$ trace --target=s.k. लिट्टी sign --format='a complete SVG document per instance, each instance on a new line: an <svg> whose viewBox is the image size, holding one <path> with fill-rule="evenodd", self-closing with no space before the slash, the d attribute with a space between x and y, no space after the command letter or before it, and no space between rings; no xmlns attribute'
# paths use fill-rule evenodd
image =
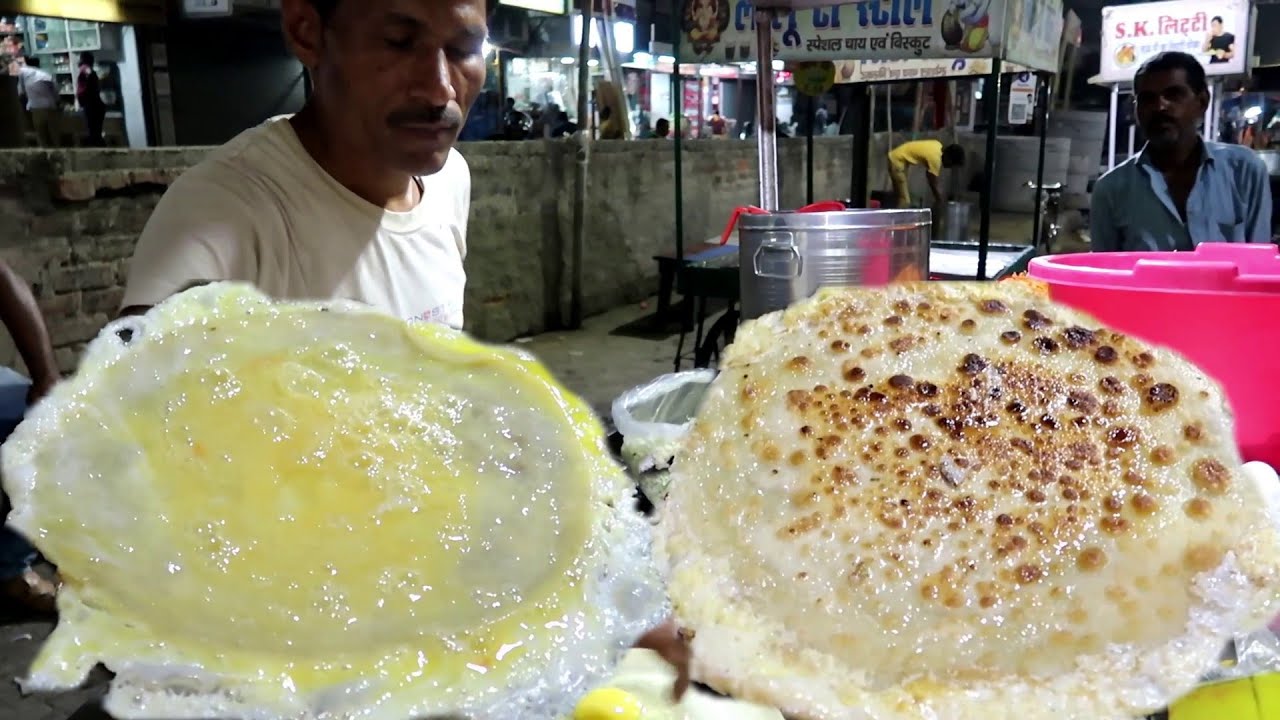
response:
<svg viewBox="0 0 1280 720"><path fill-rule="evenodd" d="M1247 0L1216 0L1209 2L1194 0L1169 0L1171 1L1108 7L1103 8L1099 80L1110 83L1131 81L1142 63L1161 52L1182 51L1197 57L1210 75L1232 75L1245 73L1248 50L1247 38L1251 16Z"/></svg>

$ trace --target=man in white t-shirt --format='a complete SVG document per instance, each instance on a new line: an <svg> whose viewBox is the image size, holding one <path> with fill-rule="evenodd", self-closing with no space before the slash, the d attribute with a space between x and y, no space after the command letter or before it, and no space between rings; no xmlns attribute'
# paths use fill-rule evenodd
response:
<svg viewBox="0 0 1280 720"><path fill-rule="evenodd" d="M29 112L38 143L42 147L52 147L56 145L56 135L55 126L59 110L60 96L53 77L41 68L39 58L30 57L25 59L24 64L18 71L18 86L20 95L25 98L26 108Z"/></svg>
<svg viewBox="0 0 1280 720"><path fill-rule="evenodd" d="M192 285L225 280L248 282L280 299L352 299L405 318L424 319L461 328L470 179L467 163L453 147L467 113L486 80L487 0L283 0L281 10L285 39L312 77L313 93L303 110L291 117L274 119L237 136L180 177L165 194L145 227L134 253L123 304L125 314L137 313Z"/></svg>

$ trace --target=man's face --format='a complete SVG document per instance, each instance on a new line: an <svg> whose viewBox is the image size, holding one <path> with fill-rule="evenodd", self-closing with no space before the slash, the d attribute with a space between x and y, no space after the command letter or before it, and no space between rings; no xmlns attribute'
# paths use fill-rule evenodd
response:
<svg viewBox="0 0 1280 720"><path fill-rule="evenodd" d="M1223 25L1221 21L1215 20L1211 22L1211 31L1214 36L1220 36L1223 32Z"/></svg>
<svg viewBox="0 0 1280 720"><path fill-rule="evenodd" d="M1150 72L1142 76L1135 87L1135 108L1138 121L1149 143L1158 146L1171 146L1187 140L1195 135L1198 122L1206 110L1208 99L1205 93L1197 93L1188 85L1184 70L1180 69Z"/></svg>
<svg viewBox="0 0 1280 720"><path fill-rule="evenodd" d="M483 46L487 35L485 0L342 0L327 23L322 24L307 0L286 0L283 4L285 30L299 59L310 69L325 121L351 139L349 151L364 153L388 167L415 175L431 175L443 167L467 114L482 89L487 72Z"/></svg>

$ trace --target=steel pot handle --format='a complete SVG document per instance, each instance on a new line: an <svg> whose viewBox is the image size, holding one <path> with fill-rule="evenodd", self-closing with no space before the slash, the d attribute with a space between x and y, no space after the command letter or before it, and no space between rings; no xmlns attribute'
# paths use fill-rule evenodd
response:
<svg viewBox="0 0 1280 720"><path fill-rule="evenodd" d="M762 278L785 279L792 279L801 276L803 259L795 243L793 233L783 232L764 240L753 256L753 263L755 275ZM764 257L771 254L772 258Z"/></svg>

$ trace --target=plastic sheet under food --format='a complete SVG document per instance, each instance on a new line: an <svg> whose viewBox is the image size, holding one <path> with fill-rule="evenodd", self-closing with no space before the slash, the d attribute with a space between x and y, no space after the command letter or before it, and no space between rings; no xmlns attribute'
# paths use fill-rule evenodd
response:
<svg viewBox="0 0 1280 720"><path fill-rule="evenodd" d="M1280 672L1280 618L1276 618L1266 627L1253 632L1237 635L1225 654L1221 665L1207 673L1205 683L1231 680L1269 673ZM1244 466L1245 471L1263 490L1263 496L1269 505L1273 519L1280 516L1280 478L1272 467L1260 462L1251 462Z"/></svg>
<svg viewBox="0 0 1280 720"><path fill-rule="evenodd" d="M1237 635L1225 654L1223 663L1209 672L1204 679L1206 683L1236 679L1280 671L1280 618L1275 618L1268 627L1253 632ZM1272 517L1280 517L1280 478L1272 467L1260 462L1251 462L1244 466L1246 473L1263 488L1263 496L1271 507Z"/></svg>
<svg viewBox="0 0 1280 720"><path fill-rule="evenodd" d="M710 384L716 375L715 370L697 370L664 375L624 393L615 400L612 406L612 418L616 428L623 437L623 456L633 473L640 473L668 468L693 419Z"/></svg>

